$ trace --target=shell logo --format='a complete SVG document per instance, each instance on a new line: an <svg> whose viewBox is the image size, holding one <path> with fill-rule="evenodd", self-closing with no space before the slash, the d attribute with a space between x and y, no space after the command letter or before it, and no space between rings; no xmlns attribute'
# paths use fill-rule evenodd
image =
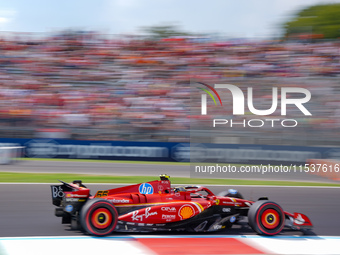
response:
<svg viewBox="0 0 340 255"><path fill-rule="evenodd" d="M194 208L190 205L184 205L180 208L179 212L179 216L180 216L182 220L187 219L193 216L194 214Z"/></svg>

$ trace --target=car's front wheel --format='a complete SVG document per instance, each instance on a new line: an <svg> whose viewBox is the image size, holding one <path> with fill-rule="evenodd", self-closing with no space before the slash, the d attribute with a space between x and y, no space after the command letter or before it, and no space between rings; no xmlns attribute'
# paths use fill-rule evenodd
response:
<svg viewBox="0 0 340 255"><path fill-rule="evenodd" d="M285 224L285 216L284 212L280 206L276 203L271 201L265 200L261 200L254 203L250 208L248 212L248 220L249 224L253 230L259 234L264 235L275 235L281 232Z"/></svg>
<svg viewBox="0 0 340 255"><path fill-rule="evenodd" d="M87 202L83 207L80 213L80 221L81 225L85 231L92 235L101 236L107 235L113 232L117 224L118 218L118 214L116 209L114 205L108 201L103 199L92 199Z"/></svg>

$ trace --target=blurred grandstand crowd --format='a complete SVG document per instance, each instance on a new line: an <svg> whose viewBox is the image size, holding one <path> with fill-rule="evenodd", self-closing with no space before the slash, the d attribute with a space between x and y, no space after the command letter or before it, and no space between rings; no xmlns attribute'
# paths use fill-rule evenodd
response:
<svg viewBox="0 0 340 255"><path fill-rule="evenodd" d="M3 37L0 41L0 137L32 137L41 129L65 129L72 139L153 141L190 141L190 121L196 117L191 115L190 99L193 93L189 82L193 80L211 84L220 83L230 83L242 86L252 86L270 95L272 86L296 86L308 88L312 94L309 111L314 115L307 119L300 115L300 126L289 132L281 129L262 129L242 128L232 131L226 129L224 137L240 138L225 142L250 143L279 143L269 139L295 140L302 137L307 138L299 144L305 145L311 137L316 138L314 144L334 144L340 125L339 120L339 83L337 79L340 73L340 41L329 42L227 41L222 42L199 38L171 38L155 41L134 37L109 38L95 33L63 33L58 35L35 38L18 35L10 37ZM265 97L257 102L257 106L267 105ZM202 130L208 130L208 126L202 126Z"/></svg>

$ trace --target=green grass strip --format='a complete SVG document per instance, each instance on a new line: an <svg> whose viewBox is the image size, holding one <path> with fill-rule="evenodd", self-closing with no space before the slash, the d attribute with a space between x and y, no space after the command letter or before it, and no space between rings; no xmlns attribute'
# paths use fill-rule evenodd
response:
<svg viewBox="0 0 340 255"><path fill-rule="evenodd" d="M152 176L105 176L101 175L97 176L93 175L76 174L54 173L22 173L4 172L0 172L0 182L19 183L56 183L58 179L67 182L71 182L74 180L82 180L84 184L89 183L137 183L146 182L158 179L158 177ZM254 180L225 179L206 179L194 178L174 177L171 178L172 184L202 184L209 185L207 184L224 185L263 185L286 186L321 186L340 187L340 184L328 183L303 182L285 181L276 181Z"/></svg>

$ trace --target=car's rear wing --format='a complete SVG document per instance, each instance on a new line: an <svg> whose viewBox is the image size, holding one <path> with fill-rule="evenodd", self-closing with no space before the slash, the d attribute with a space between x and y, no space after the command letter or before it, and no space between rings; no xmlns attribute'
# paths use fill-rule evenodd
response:
<svg viewBox="0 0 340 255"><path fill-rule="evenodd" d="M57 206L61 206L60 205L62 201L65 196L65 192L76 192L82 189L86 188L82 183L82 181L80 180L76 180L72 182L74 183L67 183L63 181L59 180L57 181L59 181L63 184L61 185L51 185L52 201L53 205Z"/></svg>

